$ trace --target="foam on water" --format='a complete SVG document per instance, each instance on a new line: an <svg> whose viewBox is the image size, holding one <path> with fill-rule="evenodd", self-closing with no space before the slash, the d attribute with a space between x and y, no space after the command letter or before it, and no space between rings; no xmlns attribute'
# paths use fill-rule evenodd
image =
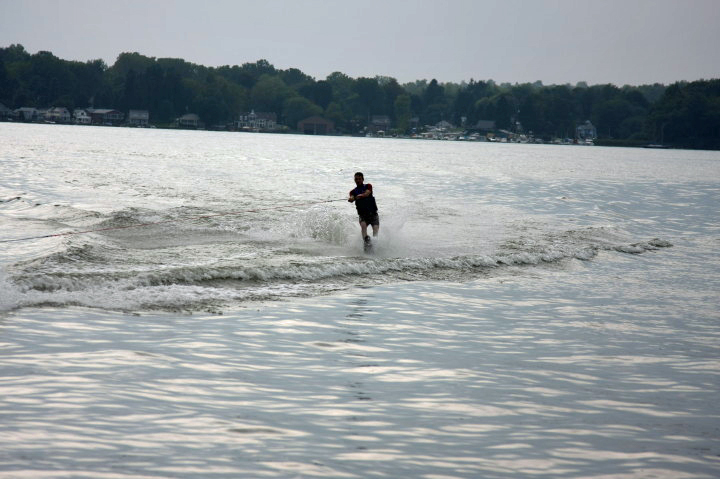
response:
<svg viewBox="0 0 720 479"><path fill-rule="evenodd" d="M265 243L232 241L221 235L222 241L205 239L191 242L185 237L181 245L162 242L129 250L103 238L101 242L76 244L58 252L13 265L13 275L3 277L4 298L0 299L0 307L4 310L33 305L79 305L112 309L188 309L226 306L236 302L266 300L287 296L311 296L363 284L374 284L412 280L441 280L464 281L488 274L499 268L557 265L574 260L590 261L601 251L639 254L671 246L668 241L660 239L630 243L615 243L610 235L603 236L604 229L577 230L534 237L508 239L489 254L464 254L447 256L407 254L418 250L403 246L396 232L375 239L374 253L370 255L349 254L360 249L360 240L350 239L348 230L334 214L321 213L322 221L310 214L305 232L295 227L296 240L290 249L287 243L270 242L266 236Z"/></svg>
<svg viewBox="0 0 720 479"><path fill-rule="evenodd" d="M8 278L5 272L0 267L0 311L6 311L15 309L23 305L23 294L17 286L10 280Z"/></svg>

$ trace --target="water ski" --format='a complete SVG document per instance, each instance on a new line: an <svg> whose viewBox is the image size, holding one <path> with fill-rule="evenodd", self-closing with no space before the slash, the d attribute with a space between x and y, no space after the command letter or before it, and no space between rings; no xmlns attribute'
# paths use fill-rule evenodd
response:
<svg viewBox="0 0 720 479"><path fill-rule="evenodd" d="M372 241L371 240L369 236L366 236L364 240L364 252L367 253L372 253L373 249Z"/></svg>

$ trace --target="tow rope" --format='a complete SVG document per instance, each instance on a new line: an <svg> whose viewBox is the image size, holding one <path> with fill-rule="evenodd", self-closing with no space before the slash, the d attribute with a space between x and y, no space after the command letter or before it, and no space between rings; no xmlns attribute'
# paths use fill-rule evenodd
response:
<svg viewBox="0 0 720 479"><path fill-rule="evenodd" d="M264 211L281 209L295 207L299 206L296 204L289 204L280 206L243 210L224 213L208 214L187 216L175 219L121 226L101 228L81 231L75 231L27 237L11 239L0 239L0 243L4 243L24 241L39 239L77 235L125 229L143 227L201 219L226 216L240 215L248 213L254 213ZM341 199L334 199L301 204L304 206L308 206L339 201L346 201L346 197Z"/></svg>

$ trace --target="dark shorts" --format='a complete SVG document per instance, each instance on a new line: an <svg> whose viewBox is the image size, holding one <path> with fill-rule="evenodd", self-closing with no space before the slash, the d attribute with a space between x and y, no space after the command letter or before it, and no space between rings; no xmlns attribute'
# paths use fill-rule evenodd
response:
<svg viewBox="0 0 720 479"><path fill-rule="evenodd" d="M379 217L377 213L378 212L368 215L360 215L359 218L359 222L364 222L368 225L377 226L379 226Z"/></svg>

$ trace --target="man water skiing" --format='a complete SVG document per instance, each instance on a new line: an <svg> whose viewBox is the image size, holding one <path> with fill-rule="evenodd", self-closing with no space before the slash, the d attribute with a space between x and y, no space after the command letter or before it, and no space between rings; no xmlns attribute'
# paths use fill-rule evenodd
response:
<svg viewBox="0 0 720 479"><path fill-rule="evenodd" d="M369 251L372 246L370 237L366 234L368 225L372 225L373 235L375 238L378 234L379 228L379 221L378 210L373 193L371 184L364 184L364 176L362 172L357 172L354 176L356 187L349 192L348 202L354 202L358 213L361 232L365 247L365 251Z"/></svg>

